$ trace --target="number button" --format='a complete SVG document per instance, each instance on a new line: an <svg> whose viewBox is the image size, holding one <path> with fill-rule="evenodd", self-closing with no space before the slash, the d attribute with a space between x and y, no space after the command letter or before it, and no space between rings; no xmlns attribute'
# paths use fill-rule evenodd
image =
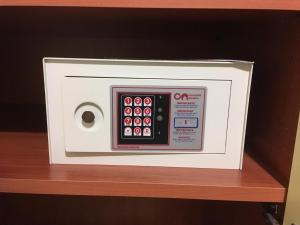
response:
<svg viewBox="0 0 300 225"><path fill-rule="evenodd" d="M124 120L124 126L132 126L132 119L130 117L126 117Z"/></svg>
<svg viewBox="0 0 300 225"><path fill-rule="evenodd" d="M152 99L150 97L146 97L144 100L144 106L151 106L152 104Z"/></svg>
<svg viewBox="0 0 300 225"><path fill-rule="evenodd" d="M134 130L134 136L141 136L141 128L137 127L135 127Z"/></svg>
<svg viewBox="0 0 300 225"><path fill-rule="evenodd" d="M143 130L143 136L151 136L151 129L149 127L145 127Z"/></svg>
<svg viewBox="0 0 300 225"><path fill-rule="evenodd" d="M151 126L151 119L148 117L147 117L143 119L143 126Z"/></svg>
<svg viewBox="0 0 300 225"><path fill-rule="evenodd" d="M132 136L132 129L130 127L126 127L124 130L124 136Z"/></svg>
<svg viewBox="0 0 300 225"><path fill-rule="evenodd" d="M142 109L139 107L138 107L134 109L134 116L142 116Z"/></svg>
<svg viewBox="0 0 300 225"><path fill-rule="evenodd" d="M134 119L134 126L141 126L142 125L142 121L141 118L137 117Z"/></svg>
<svg viewBox="0 0 300 225"><path fill-rule="evenodd" d="M142 106L142 99L139 97L135 97L134 100L134 106Z"/></svg>
<svg viewBox="0 0 300 225"><path fill-rule="evenodd" d="M132 98L130 97L125 97L124 101L124 105L127 106L132 106Z"/></svg>
<svg viewBox="0 0 300 225"><path fill-rule="evenodd" d="M124 110L124 116L132 116L132 109L130 107L126 107Z"/></svg>
<svg viewBox="0 0 300 225"><path fill-rule="evenodd" d="M144 116L151 116L151 108L147 107L144 109Z"/></svg>

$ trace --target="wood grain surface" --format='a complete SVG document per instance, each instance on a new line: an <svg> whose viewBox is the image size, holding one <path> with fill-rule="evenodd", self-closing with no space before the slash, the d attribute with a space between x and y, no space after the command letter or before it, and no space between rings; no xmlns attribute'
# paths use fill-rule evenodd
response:
<svg viewBox="0 0 300 225"><path fill-rule="evenodd" d="M282 20L265 27L265 33L270 35L268 38L263 40L263 54L258 56L254 67L253 80L249 107L247 127L246 143L250 150L250 154L258 161L274 176L285 186L288 186L293 155L300 107L300 75L299 77L300 65L299 61L300 57L300 17L296 17L292 20L288 21Z"/></svg>
<svg viewBox="0 0 300 225"><path fill-rule="evenodd" d="M263 214L264 210L259 203L247 202L199 201L201 200L142 198L114 197L84 196L38 195L24 194L0 194L0 217L1 225L71 225L80 225L84 224L91 225L99 224L104 225L169 225L215 225L219 224L226 225L241 225L241 220L243 225L265 225Z"/></svg>
<svg viewBox="0 0 300 225"><path fill-rule="evenodd" d="M214 0L215 1L207 0L164 0L166 1L158 0L92 0L58 0L45 0L41 1L37 0L0 0L0 6L59 6L82 7L105 7L128 8L180 8L207 9L252 9L285 10L300 10L300 4L299 0L291 0L287 1L281 0L266 0L262 1L258 0Z"/></svg>
<svg viewBox="0 0 300 225"><path fill-rule="evenodd" d="M204 219L202 211L203 201L188 200L168 199L134 198L118 197L73 196L38 195L10 194L0 194L0 217L1 225L69 225L81 225L85 224L90 225L142 225L183 225L200 225Z"/></svg>
<svg viewBox="0 0 300 225"><path fill-rule="evenodd" d="M283 202L285 195L285 188L271 176L253 160L249 156L245 155L243 170L202 169L180 168L146 167L124 166L71 165L48 165L48 157L47 138L45 133L29 133L1 132L0 137L0 191L14 193L56 194L73 195L118 196L150 197L169 198L196 199L222 200L243 201L276 202Z"/></svg>

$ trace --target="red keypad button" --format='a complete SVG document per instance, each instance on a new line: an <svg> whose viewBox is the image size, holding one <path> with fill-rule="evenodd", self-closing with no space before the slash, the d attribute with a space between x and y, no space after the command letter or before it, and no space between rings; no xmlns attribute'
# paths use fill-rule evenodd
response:
<svg viewBox="0 0 300 225"><path fill-rule="evenodd" d="M143 130L143 136L151 136L151 128L147 127L146 126Z"/></svg>
<svg viewBox="0 0 300 225"><path fill-rule="evenodd" d="M127 116L132 116L132 109L130 107L126 107L124 110L124 115Z"/></svg>
<svg viewBox="0 0 300 225"><path fill-rule="evenodd" d="M140 117L136 117L134 120L134 126L141 126L142 124L142 119Z"/></svg>
<svg viewBox="0 0 300 225"><path fill-rule="evenodd" d="M132 136L132 128L128 127L125 127L124 132L124 136Z"/></svg>
<svg viewBox="0 0 300 225"><path fill-rule="evenodd" d="M132 119L130 117L126 117L124 120L124 126L132 126Z"/></svg>
<svg viewBox="0 0 300 225"><path fill-rule="evenodd" d="M134 110L134 116L142 116L142 109L140 107L136 107Z"/></svg>
<svg viewBox="0 0 300 225"><path fill-rule="evenodd" d="M143 119L143 126L151 126L151 119L148 117L147 117Z"/></svg>
<svg viewBox="0 0 300 225"><path fill-rule="evenodd" d="M132 98L130 97L125 97L124 101L124 105L127 106L132 106Z"/></svg>
<svg viewBox="0 0 300 225"><path fill-rule="evenodd" d="M134 106L142 106L142 98L138 97L135 97L134 100Z"/></svg>
<svg viewBox="0 0 300 225"><path fill-rule="evenodd" d="M144 100L144 106L151 106L152 104L152 99L150 97L146 97Z"/></svg>
<svg viewBox="0 0 300 225"><path fill-rule="evenodd" d="M144 116L151 116L151 108L147 107L144 109L144 114L143 112Z"/></svg>
<svg viewBox="0 0 300 225"><path fill-rule="evenodd" d="M142 134L141 128L137 127L135 127L134 130L134 136L141 136Z"/></svg>

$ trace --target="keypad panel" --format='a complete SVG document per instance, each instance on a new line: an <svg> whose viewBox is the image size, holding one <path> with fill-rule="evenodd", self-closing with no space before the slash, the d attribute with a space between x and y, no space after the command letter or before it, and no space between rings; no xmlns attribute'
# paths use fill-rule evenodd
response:
<svg viewBox="0 0 300 225"><path fill-rule="evenodd" d="M138 151L201 151L203 147L204 115L205 115L206 87L166 86L112 86L112 109L111 113L112 123L112 146L113 150Z"/></svg>
<svg viewBox="0 0 300 225"><path fill-rule="evenodd" d="M170 95L165 93L117 93L118 102L117 100L118 108L118 144L168 144L168 140L169 118L169 107ZM164 118L161 120L158 118Z"/></svg>

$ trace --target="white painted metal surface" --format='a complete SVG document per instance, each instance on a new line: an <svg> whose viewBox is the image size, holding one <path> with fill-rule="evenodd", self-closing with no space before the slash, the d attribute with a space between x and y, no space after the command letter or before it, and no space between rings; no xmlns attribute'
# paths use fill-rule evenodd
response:
<svg viewBox="0 0 300 225"><path fill-rule="evenodd" d="M242 165L242 160L248 103L253 63L241 61L158 61L124 60L69 59L44 58L44 68L47 110L50 163L77 164L129 165L150 166L217 168L239 169ZM161 151L133 151L127 150L117 151L112 149L111 126L112 122L111 107L111 89L113 85L166 87L170 86L199 87L205 87L207 91L206 98L203 144L203 149L198 152L185 150ZM84 110L92 111L95 115L95 122L91 127L82 125L81 116Z"/></svg>

